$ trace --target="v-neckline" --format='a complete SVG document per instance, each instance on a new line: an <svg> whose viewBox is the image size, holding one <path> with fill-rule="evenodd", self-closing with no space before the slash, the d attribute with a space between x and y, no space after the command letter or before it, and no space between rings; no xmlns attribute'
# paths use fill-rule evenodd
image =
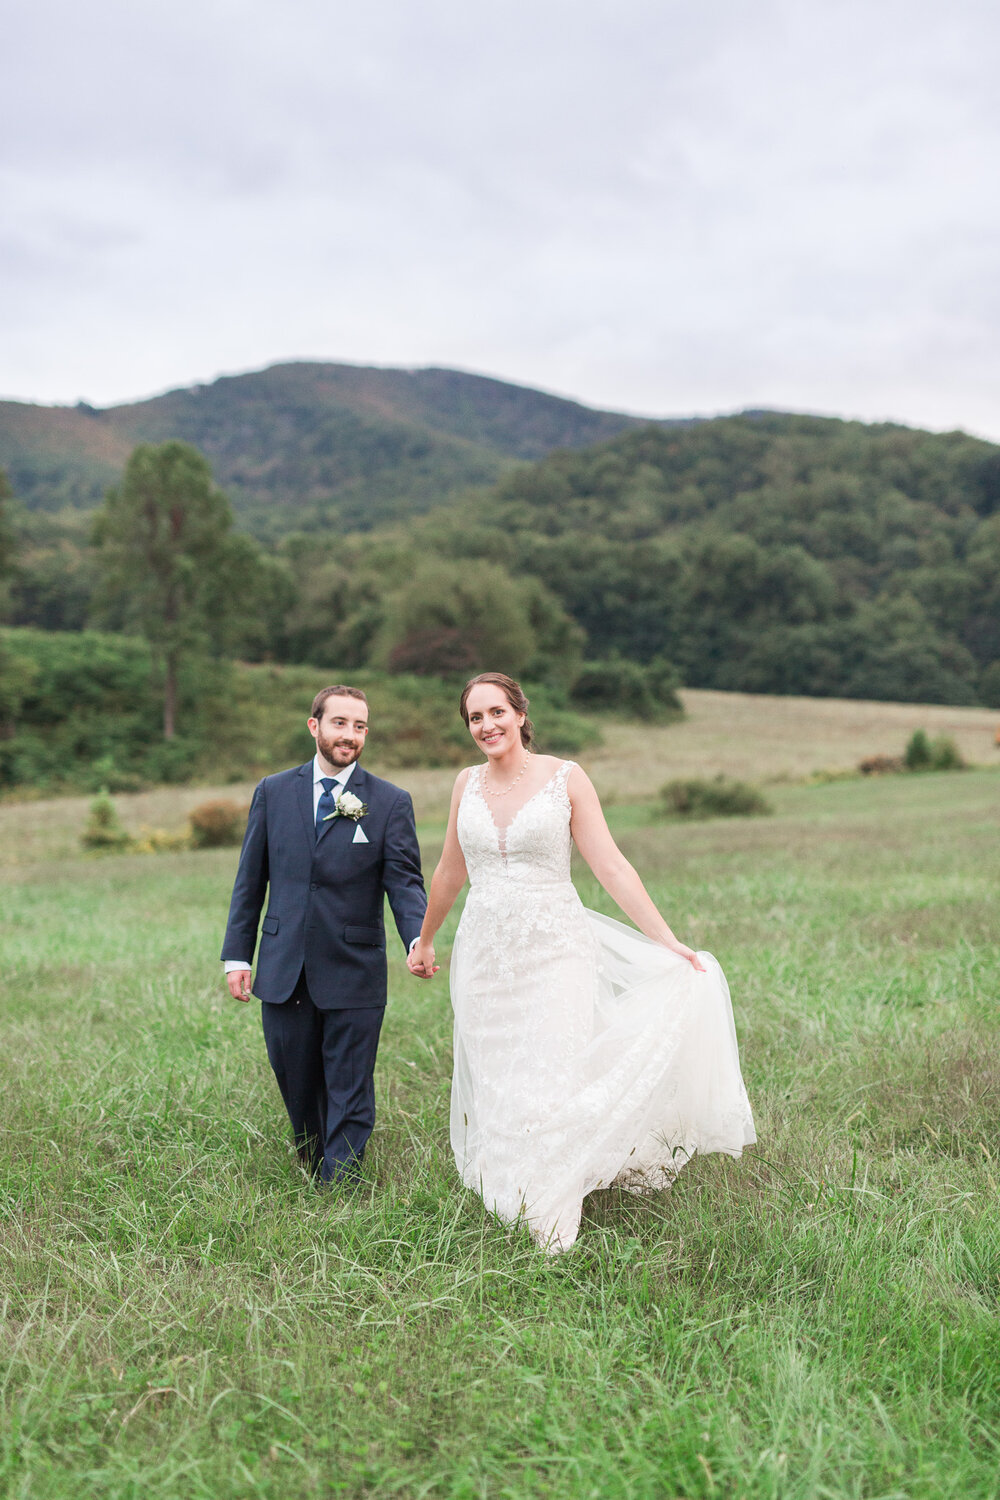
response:
<svg viewBox="0 0 1000 1500"><path fill-rule="evenodd" d="M498 847L502 857L506 859L507 849L507 836L524 810L554 782L568 762L562 761L549 778L529 797L520 805L509 823L503 829L496 821L482 785L482 780L486 767L482 766L477 767L479 774L476 779L476 788L497 838Z"/></svg>

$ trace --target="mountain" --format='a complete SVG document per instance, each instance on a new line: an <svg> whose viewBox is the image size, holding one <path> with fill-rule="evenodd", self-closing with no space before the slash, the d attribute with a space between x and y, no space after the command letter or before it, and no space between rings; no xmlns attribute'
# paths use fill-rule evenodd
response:
<svg viewBox="0 0 1000 1500"><path fill-rule="evenodd" d="M6 467L17 497L31 510L93 507L118 476L134 444L179 438L207 454L242 523L262 536L277 537L291 530L336 526L359 529L428 510L459 491L494 482L516 462L537 460L560 448L583 448L644 424L634 417L591 409L572 401L494 379L446 369L409 370L298 362L178 390L141 402L98 409L82 404L72 408L0 402L0 466Z"/></svg>

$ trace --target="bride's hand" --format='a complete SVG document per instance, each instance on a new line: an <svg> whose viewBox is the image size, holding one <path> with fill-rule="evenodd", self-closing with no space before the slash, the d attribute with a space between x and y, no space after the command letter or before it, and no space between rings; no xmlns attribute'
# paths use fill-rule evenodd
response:
<svg viewBox="0 0 1000 1500"><path fill-rule="evenodd" d="M436 964L433 944L418 940L407 957L407 967L412 975L422 978L430 978L437 972L440 966Z"/></svg>
<svg viewBox="0 0 1000 1500"><path fill-rule="evenodd" d="M697 952L675 940L667 945L671 951L690 962L693 968L699 972L706 972Z"/></svg>

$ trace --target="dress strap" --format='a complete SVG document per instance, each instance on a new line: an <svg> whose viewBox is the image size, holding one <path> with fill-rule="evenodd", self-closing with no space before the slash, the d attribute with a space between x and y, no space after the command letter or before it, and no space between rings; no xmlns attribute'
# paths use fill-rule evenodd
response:
<svg viewBox="0 0 1000 1500"><path fill-rule="evenodd" d="M575 767L577 763L571 760L564 760L557 769L551 778L550 783L552 790L561 795L568 804L569 798L567 783L569 774Z"/></svg>

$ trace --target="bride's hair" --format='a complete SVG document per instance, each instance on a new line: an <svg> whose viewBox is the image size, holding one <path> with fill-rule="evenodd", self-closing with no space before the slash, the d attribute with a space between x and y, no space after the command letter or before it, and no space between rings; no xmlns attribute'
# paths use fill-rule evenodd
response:
<svg viewBox="0 0 1000 1500"><path fill-rule="evenodd" d="M493 685L501 688L515 713L526 715L520 728L521 744L528 749L532 748L534 736L534 727L528 715L529 702L518 682L506 674L488 672L477 675L467 682L462 692L460 702L460 714L469 728L469 718L467 702L471 690L478 685Z"/></svg>

